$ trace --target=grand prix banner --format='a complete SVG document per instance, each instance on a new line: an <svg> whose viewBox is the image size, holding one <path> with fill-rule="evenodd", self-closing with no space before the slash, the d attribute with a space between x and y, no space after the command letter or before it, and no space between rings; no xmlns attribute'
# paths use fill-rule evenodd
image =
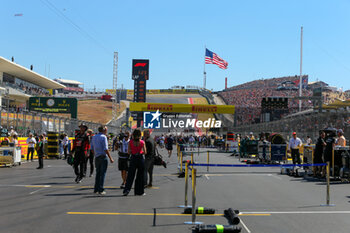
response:
<svg viewBox="0 0 350 233"><path fill-rule="evenodd" d="M175 104L153 103L138 103L132 102L134 103L130 103L130 108L129 106L130 111L143 112L154 112L158 110L160 111L158 112L165 112L186 113L201 113L224 114L234 114L235 110L235 106L233 105L211 105L189 104Z"/></svg>

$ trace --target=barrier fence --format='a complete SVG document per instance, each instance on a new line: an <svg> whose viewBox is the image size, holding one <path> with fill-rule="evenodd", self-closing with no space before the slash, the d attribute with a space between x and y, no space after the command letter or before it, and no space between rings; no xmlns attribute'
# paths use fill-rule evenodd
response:
<svg viewBox="0 0 350 233"><path fill-rule="evenodd" d="M315 112L305 115L294 116L290 118L286 118L279 120L268 122L253 124L248 124L240 126L234 127L230 127L231 132L239 133L243 135L249 135L249 132L253 132L257 134L264 132L265 133L277 133L281 134L285 138L290 138L293 132L297 132L299 138L305 138L309 135L314 141L319 136L318 131L324 129L327 127L331 127L339 129L343 129L345 138L350 138L350 112L346 111L335 110L332 112L325 112L321 113Z"/></svg>
<svg viewBox="0 0 350 233"><path fill-rule="evenodd" d="M267 165L267 164L262 165L258 164L249 164L245 165L241 164L205 164L195 163L191 162L191 163L186 162L185 171L185 185L184 206L178 206L182 208L191 207L192 209L192 214L190 222L185 222L185 224L190 224L194 225L203 224L200 222L196 222L196 200L197 196L196 192L197 188L196 186L197 184L196 179L197 169L193 167L251 167L290 167L296 167L292 164L271 164ZM327 163L311 164L302 164L297 166L303 167L326 166L326 204L319 206L335 206L332 204L330 204L330 164L328 161ZM190 207L188 204L188 186L189 170L191 170L192 188L192 204Z"/></svg>
<svg viewBox="0 0 350 233"><path fill-rule="evenodd" d="M281 168L288 169L288 168L292 170L302 168L307 169L305 168L325 167L326 173L326 204L320 206L332 206L330 203L330 177L336 178L336 175L334 173L334 163L335 165L334 152L333 155L332 161L325 163L313 163L314 155L313 151L315 146L305 146L304 151L304 155L307 159L307 163L299 164L295 165L286 161L282 164L230 164L210 163L210 153L215 151L201 151L198 155L202 154L206 154L206 163L199 163L195 162L196 155L195 157L196 152L191 151L190 155L190 159L184 161L183 155L183 151L180 151L179 146L177 144L178 165L179 173L182 174L185 179L184 205L178 206L182 208L192 207L192 215L191 222L185 222L188 224L200 224L196 220L196 214L195 210L196 204L196 181L197 167L207 167L206 172L209 172L209 167L235 167L240 168L244 167L253 168ZM191 173L192 185L192 205L188 204L189 178ZM341 149L350 149L348 148L338 148Z"/></svg>
<svg viewBox="0 0 350 233"><path fill-rule="evenodd" d="M50 131L61 133L67 133L68 136L74 136L74 132L82 122L85 124L96 133L98 128L101 124L93 122L76 119L53 115L41 113L31 112L16 112L6 111L2 109L0 116L0 125L4 128L10 129L11 125L19 136L27 137L31 133L35 133L40 134L45 132ZM119 129L118 127L109 126L109 132L117 133Z"/></svg>

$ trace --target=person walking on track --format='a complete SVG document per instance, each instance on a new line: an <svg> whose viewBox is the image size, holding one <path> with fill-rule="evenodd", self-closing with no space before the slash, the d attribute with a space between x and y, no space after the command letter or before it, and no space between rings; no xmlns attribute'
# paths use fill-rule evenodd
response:
<svg viewBox="0 0 350 233"><path fill-rule="evenodd" d="M145 143L141 138L141 130L139 129L135 129L132 135L132 139L130 140L128 148L128 152L131 156L129 169L128 170L128 174L126 184L123 193L124 197L128 195L130 191L135 177L135 173L137 172L135 183L134 194L137 195L144 195L144 159L143 155L147 153Z"/></svg>
<svg viewBox="0 0 350 233"><path fill-rule="evenodd" d="M299 149L301 148L302 144L302 142L300 138L298 138L296 132L293 132L292 137L289 142L289 144L288 149L290 153L291 151L292 160L294 165L296 165L298 163L300 166L301 162L300 153Z"/></svg>
<svg viewBox="0 0 350 233"><path fill-rule="evenodd" d="M93 136L92 138L91 145L91 150L92 150L95 157L96 175L95 179L94 192L96 194L105 195L106 193L104 190L104 182L108 164L107 155L109 159L112 164L114 161L109 152L108 147L108 141L106 136L107 132L107 127L105 126L100 126L98 129L99 133L98 134Z"/></svg>
<svg viewBox="0 0 350 233"><path fill-rule="evenodd" d="M82 124L79 126L80 130L75 137L75 140L74 140L72 152L74 152L74 169L76 177L75 181L76 183L80 183L84 176L84 172L86 159L89 147L89 139L86 132L88 128L86 125Z"/></svg>
<svg viewBox="0 0 350 233"><path fill-rule="evenodd" d="M172 154L174 139L173 141L172 135L170 135L167 137L166 144L166 148L168 151L168 157L170 158Z"/></svg>
<svg viewBox="0 0 350 233"><path fill-rule="evenodd" d="M147 152L145 155L145 162L144 179L144 183L145 187L152 187L153 177L154 158L155 156L155 141L150 136L150 132L147 128L145 131L144 129L144 138L146 146L146 150ZM148 178L148 173L149 175L149 181L147 184Z"/></svg>
<svg viewBox="0 0 350 233"><path fill-rule="evenodd" d="M93 153L90 146L89 147L87 154L86 160L84 166L85 164L84 171L84 176L86 176L88 162L90 165L90 172L89 177L91 177L93 176L94 168L94 158ZM94 135L92 130L90 128L88 131L87 129L87 133L89 140L90 143L91 141L91 140Z"/></svg>

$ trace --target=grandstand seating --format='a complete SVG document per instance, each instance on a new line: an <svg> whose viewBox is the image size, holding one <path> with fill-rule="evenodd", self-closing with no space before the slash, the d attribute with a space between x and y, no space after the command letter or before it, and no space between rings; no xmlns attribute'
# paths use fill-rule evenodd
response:
<svg viewBox="0 0 350 233"><path fill-rule="evenodd" d="M228 103L236 106L237 117L237 121L238 125L243 124L248 124L254 122L256 118L260 118L261 110L261 102L262 98L269 97L288 97L292 98L298 96L300 92L293 90L277 90L278 86L282 83L288 81L293 82L297 82L298 78L297 76L291 76L287 77L276 78L261 80L257 80L229 88L219 93L222 98ZM290 113L295 112L298 108L298 100L289 99L289 105ZM312 107L312 102L308 101L303 101L302 109L308 109ZM303 96L312 96L312 91L304 88L303 92Z"/></svg>

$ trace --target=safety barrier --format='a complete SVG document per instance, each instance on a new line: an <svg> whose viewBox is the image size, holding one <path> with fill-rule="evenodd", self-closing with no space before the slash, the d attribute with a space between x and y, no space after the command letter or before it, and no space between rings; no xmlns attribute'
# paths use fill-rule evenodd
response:
<svg viewBox="0 0 350 233"><path fill-rule="evenodd" d="M204 166L211 167L282 167L280 168L285 167L291 168L296 167L307 167L322 166L326 166L326 171L327 177L326 175L327 184L326 205L329 206L330 204L330 164L328 161L327 163L307 164L301 164L297 165L289 164L243 164L211 164L191 163L186 166L197 167L206 167Z"/></svg>
<svg viewBox="0 0 350 233"><path fill-rule="evenodd" d="M196 221L196 215L202 212L196 207L197 193L196 194L197 186L196 188L197 183L196 179L197 173L197 167L207 167L206 171L209 172L210 167L240 167L261 168L265 167L286 168L294 169L296 167L303 167L304 169L308 167L326 167L326 203L319 206L335 206L332 204L330 204L330 183L331 171L330 173L331 166L331 162L323 163L313 163L313 146L305 146L304 151L305 155L304 156L308 158L311 154L311 160L306 160L312 163L298 164L300 165L288 164L218 164L210 163L210 151L202 151L199 153L206 153L207 155L206 163L196 163L194 154L197 152L191 152L191 159L187 161L183 161L183 153L178 149L178 157L180 172L184 173L185 182L184 205L178 207L185 208L191 208L191 221L184 223L187 224L198 225L203 223ZM191 174L192 180L192 202L189 206L188 194L189 188L189 178ZM200 226L196 227L198 232L205 232L203 226L199 227ZM189 213L189 209L187 209L186 213ZM310 151L308 152L305 151L310 149ZM310 152L310 155L305 154Z"/></svg>
<svg viewBox="0 0 350 233"><path fill-rule="evenodd" d="M326 184L327 182L326 189L326 204L320 206L335 206L330 203L330 162L325 163L309 164L302 164L298 165L288 164L249 164L245 165L241 164L211 164L195 163L191 162L191 163L186 162L185 171L185 186L184 205L179 207L192 207L192 215L191 222L185 222L185 224L190 224L197 225L202 223L196 221L196 181L197 169L193 167L282 167L298 167L296 166L303 167L326 166ZM188 206L188 184L189 170L191 170L192 186L192 206Z"/></svg>

